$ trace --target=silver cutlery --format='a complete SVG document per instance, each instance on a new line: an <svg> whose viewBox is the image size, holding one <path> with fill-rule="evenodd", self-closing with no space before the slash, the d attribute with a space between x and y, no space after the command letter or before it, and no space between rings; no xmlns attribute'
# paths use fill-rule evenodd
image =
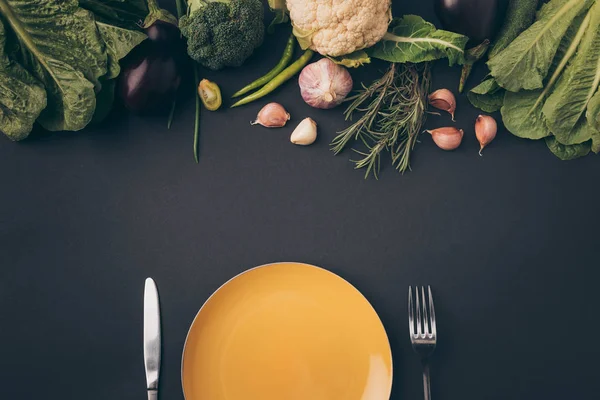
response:
<svg viewBox="0 0 600 400"><path fill-rule="evenodd" d="M160 317L160 308L157 288L153 278L147 278L145 282L144 299L144 358L147 386L148 400L158 400L158 389L161 359L161 340Z"/></svg>
<svg viewBox="0 0 600 400"><path fill-rule="evenodd" d="M420 294L418 287L415 287L415 294L413 302L413 289L409 286L408 303L409 329L411 342L413 349L420 356L423 369L424 400L431 400L430 381L429 359L436 346L437 337L435 313L432 292L428 285L428 300L426 301L425 287L421 287ZM416 322L414 316L416 313Z"/></svg>

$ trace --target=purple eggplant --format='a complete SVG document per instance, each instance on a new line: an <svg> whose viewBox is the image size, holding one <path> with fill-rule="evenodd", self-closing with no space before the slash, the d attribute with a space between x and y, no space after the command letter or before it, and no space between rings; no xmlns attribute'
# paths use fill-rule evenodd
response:
<svg viewBox="0 0 600 400"><path fill-rule="evenodd" d="M180 66L174 55L158 46L151 41L145 41L128 55L124 61L118 84L118 92L121 99L126 108L135 113L163 113L169 110L181 80Z"/></svg>
<svg viewBox="0 0 600 400"><path fill-rule="evenodd" d="M508 0L434 0L435 10L443 28L450 31L462 34L469 37L473 43L480 43L487 39L492 40L500 29L503 23L508 3Z"/></svg>

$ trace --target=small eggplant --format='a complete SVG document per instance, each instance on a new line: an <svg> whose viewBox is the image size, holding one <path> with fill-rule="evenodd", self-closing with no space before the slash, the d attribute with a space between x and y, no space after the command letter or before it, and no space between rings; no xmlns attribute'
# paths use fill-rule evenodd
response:
<svg viewBox="0 0 600 400"><path fill-rule="evenodd" d="M119 77L118 86L118 93L125 107L134 113L161 113L169 110L181 80L179 64L172 54L159 48L152 41L145 41L122 61L122 71Z"/></svg>
<svg viewBox="0 0 600 400"><path fill-rule="evenodd" d="M462 34L469 37L472 43L480 43L487 39L492 40L502 26L508 4L508 0L434 0L435 11L444 29L454 32Z"/></svg>

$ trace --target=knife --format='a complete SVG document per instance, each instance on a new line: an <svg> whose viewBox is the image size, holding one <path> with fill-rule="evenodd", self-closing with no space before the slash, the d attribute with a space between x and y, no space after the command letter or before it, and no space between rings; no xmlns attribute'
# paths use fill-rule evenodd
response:
<svg viewBox="0 0 600 400"><path fill-rule="evenodd" d="M144 358L147 386L148 400L158 400L158 388L161 358L161 341L160 318L160 311L158 293L156 285L152 278L147 278L145 282L144 299Z"/></svg>

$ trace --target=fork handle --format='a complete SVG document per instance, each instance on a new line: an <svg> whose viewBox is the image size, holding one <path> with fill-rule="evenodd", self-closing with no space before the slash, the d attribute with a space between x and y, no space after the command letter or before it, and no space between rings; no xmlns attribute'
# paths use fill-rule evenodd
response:
<svg viewBox="0 0 600 400"><path fill-rule="evenodd" d="M430 371L428 363L424 362L423 363L423 378L424 396L424 400L431 400L430 379Z"/></svg>

